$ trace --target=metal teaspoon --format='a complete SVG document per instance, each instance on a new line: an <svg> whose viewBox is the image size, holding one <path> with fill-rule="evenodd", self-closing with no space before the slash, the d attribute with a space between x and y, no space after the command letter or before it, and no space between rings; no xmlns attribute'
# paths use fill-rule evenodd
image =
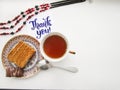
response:
<svg viewBox="0 0 120 90"><path fill-rule="evenodd" d="M48 70L50 68L55 68L67 71L74 73L77 73L78 71L79 70L75 67L64 67L52 65L51 63L45 60L46 64L40 66L40 69L43 70Z"/></svg>

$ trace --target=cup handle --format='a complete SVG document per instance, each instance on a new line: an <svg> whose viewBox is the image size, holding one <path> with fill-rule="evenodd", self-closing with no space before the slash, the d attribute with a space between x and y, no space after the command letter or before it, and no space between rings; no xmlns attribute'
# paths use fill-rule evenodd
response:
<svg viewBox="0 0 120 90"><path fill-rule="evenodd" d="M73 51L69 51L70 54L75 54L77 53Z"/></svg>

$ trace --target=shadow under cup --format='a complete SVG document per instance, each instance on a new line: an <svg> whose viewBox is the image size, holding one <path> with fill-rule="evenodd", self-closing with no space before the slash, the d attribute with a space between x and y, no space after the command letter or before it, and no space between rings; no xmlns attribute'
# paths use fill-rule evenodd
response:
<svg viewBox="0 0 120 90"><path fill-rule="evenodd" d="M52 32L50 33L44 37L42 41L41 42L40 48L41 52L41 53L45 59L49 61L56 62L63 60L66 56L68 52L68 41L65 36L60 33L56 32Z"/></svg>

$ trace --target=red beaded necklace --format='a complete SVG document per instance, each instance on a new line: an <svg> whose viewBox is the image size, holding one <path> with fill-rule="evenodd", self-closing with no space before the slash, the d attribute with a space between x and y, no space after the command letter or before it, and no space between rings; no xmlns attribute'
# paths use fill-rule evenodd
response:
<svg viewBox="0 0 120 90"><path fill-rule="evenodd" d="M34 16L40 13L41 12L42 12L49 9L50 8L50 4L44 4L40 5L37 5L33 8L29 8L29 9L25 11L20 13L21 14L15 17L11 20L9 20L6 22L0 23L0 30L10 30L14 28L19 22L20 24L20 21L24 19L25 18L26 18L22 25L15 31L13 32L8 32L10 33L6 32L0 33L0 35L13 35L21 30L26 24L26 22ZM8 24L14 24L9 27L7 26L6 28L6 25L10 25Z"/></svg>
<svg viewBox="0 0 120 90"><path fill-rule="evenodd" d="M33 8L29 8L29 9L25 11L20 13L21 14L17 16L11 20L6 21L8 22L0 23L0 30L10 30L14 28L22 19L26 18L22 25L15 31L13 32L8 33L10 32L6 32L0 33L0 35L13 35L21 30L26 24L26 22L34 16L40 13L41 12L42 12L51 8L53 8L66 5L77 3L87 1L85 0L64 0L62 1L54 2L50 4L47 4L37 5ZM14 24L9 27L5 27L5 25L12 24L13 22Z"/></svg>

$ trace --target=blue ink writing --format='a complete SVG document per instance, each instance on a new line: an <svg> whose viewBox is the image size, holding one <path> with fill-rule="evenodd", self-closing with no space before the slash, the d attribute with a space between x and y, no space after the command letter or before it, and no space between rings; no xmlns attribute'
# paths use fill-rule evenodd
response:
<svg viewBox="0 0 120 90"><path fill-rule="evenodd" d="M36 38L40 39L43 34L51 32L51 24L52 26L50 18L48 15L46 18L42 18L42 22L38 22L38 19L36 17L33 21L29 21L29 24L32 24L31 30L35 30L37 35Z"/></svg>

